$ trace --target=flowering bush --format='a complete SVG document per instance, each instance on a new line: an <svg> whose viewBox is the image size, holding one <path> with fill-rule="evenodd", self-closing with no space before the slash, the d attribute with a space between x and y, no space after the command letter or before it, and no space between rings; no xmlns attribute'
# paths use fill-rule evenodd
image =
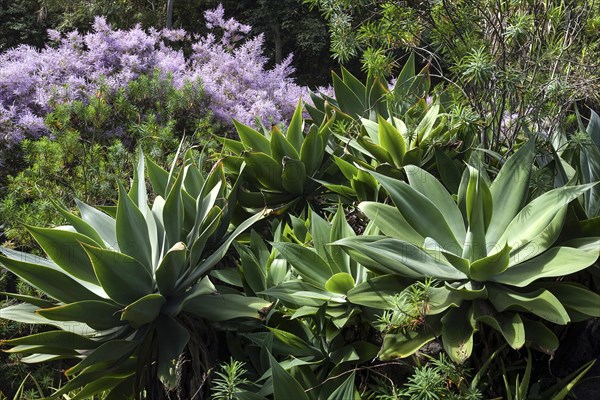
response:
<svg viewBox="0 0 600 400"><path fill-rule="evenodd" d="M63 35L56 31L48 31L51 44L40 50L27 46L21 46L0 54L0 147L10 148L27 138L37 138L49 132L43 125L43 117L58 105L78 100L86 102L104 85L117 92L139 77L157 70L164 78L169 77L177 88L183 88L186 82L202 82L209 109L223 122L228 123L234 118L248 124L254 124L257 118L264 123L278 123L290 117L303 90L291 80L291 56L271 70L265 68L267 59L263 54L263 37L244 38L251 28L233 19L225 20L223 6L205 13L208 34L202 37L191 37L181 30L144 30L138 25L129 30L114 30L102 17L97 17L90 33L81 34L76 31ZM178 48L183 41L189 41L194 51L187 60Z"/></svg>

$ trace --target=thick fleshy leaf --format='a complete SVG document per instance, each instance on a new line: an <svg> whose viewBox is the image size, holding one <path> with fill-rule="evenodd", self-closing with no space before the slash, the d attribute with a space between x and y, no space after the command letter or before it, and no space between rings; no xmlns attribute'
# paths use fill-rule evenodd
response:
<svg viewBox="0 0 600 400"><path fill-rule="evenodd" d="M359 204L359 208L369 219L383 234L412 243L419 246L424 243L425 238L416 231L411 226L396 207L376 202L363 202Z"/></svg>
<svg viewBox="0 0 600 400"><path fill-rule="evenodd" d="M120 308L106 301L88 300L86 301L80 301L54 307L37 310L36 313L51 320L66 321L76 321L84 323L96 330L105 330L113 328L122 324L119 317L121 312Z"/></svg>
<svg viewBox="0 0 600 400"><path fill-rule="evenodd" d="M451 193L456 194L458 193L459 186L461 179L461 173L457 166L454 162L444 151L437 147L435 149L435 157L438 171L440 175L441 180Z"/></svg>
<svg viewBox="0 0 600 400"><path fill-rule="evenodd" d="M36 313L40 308L32 304L21 303L10 306L0 308L0 318L25 324L29 324L53 326L58 328L64 330L82 335L87 335L92 333L92 329L86 324L73 321L66 322L62 321L50 320Z"/></svg>
<svg viewBox="0 0 600 400"><path fill-rule="evenodd" d="M183 242L178 242L165 255L161 261L156 271L156 282L159 289L160 293L166 296L170 295L175 288L177 280L181 278L182 274L185 269L187 250Z"/></svg>
<svg viewBox="0 0 600 400"><path fill-rule="evenodd" d="M295 148L277 128L274 128L271 132L270 151L270 155L277 161L281 161L285 157L299 159L299 155L300 147L297 151ZM301 138L300 145L303 138L302 134L300 136ZM289 129L288 132L289 135Z"/></svg>
<svg viewBox="0 0 600 400"><path fill-rule="evenodd" d="M392 125L382 117L378 115L378 135L379 143L390 155L395 165L399 167L403 166L403 160L406 149L406 145L402 134Z"/></svg>
<svg viewBox="0 0 600 400"><path fill-rule="evenodd" d="M1 340L0 344L5 345L18 346L16 345L35 346L46 346L58 348L82 350L87 349L93 349L97 347L99 343L84 336L71 332L59 330L53 330L55 331L50 331L26 336L7 340Z"/></svg>
<svg viewBox="0 0 600 400"><path fill-rule="evenodd" d="M205 295L196 297L188 301L182 310L188 312L200 317L208 319L212 321L223 321L238 318L253 318L260 319L262 310L269 307L271 303L262 299L254 297L250 297L234 294L226 294L222 295Z"/></svg>
<svg viewBox="0 0 600 400"><path fill-rule="evenodd" d="M312 249L293 243L273 242L273 247L291 264L304 280L319 287L324 287L325 283L333 274L329 264Z"/></svg>
<svg viewBox="0 0 600 400"><path fill-rule="evenodd" d="M163 220L165 231L166 243L166 248L170 248L177 243L184 239L183 237L184 209L182 194L182 188L184 177L184 171L181 171L178 176L167 195L163 208Z"/></svg>
<svg viewBox="0 0 600 400"><path fill-rule="evenodd" d="M269 288L259 294L269 296L294 305L300 306L321 307L324 303L332 301L339 303L345 303L346 301L343 296L333 294L322 289L301 281L289 281Z"/></svg>
<svg viewBox="0 0 600 400"><path fill-rule="evenodd" d="M27 229L50 258L65 271L74 277L96 284L98 283L90 261L80 244L83 243L95 246L100 246L95 241L84 235L78 233L57 229L49 229L27 226Z"/></svg>
<svg viewBox="0 0 600 400"><path fill-rule="evenodd" d="M589 184L587 185L571 186L554 189L546 193L535 199L524 207L512 220L498 242L499 244L507 243L512 247L514 251L527 244L534 238L544 231L547 226L552 223L555 216L570 202L595 185Z"/></svg>
<svg viewBox="0 0 600 400"><path fill-rule="evenodd" d="M559 345L559 341L558 339L551 329L550 329L540 321L533 321L521 316L525 329L526 344L538 350L551 355L555 352Z"/></svg>
<svg viewBox="0 0 600 400"><path fill-rule="evenodd" d="M418 279L426 277L432 277L443 280L459 280L466 279L466 275L455 269L452 265L441 263L419 247L407 242L392 238L380 238L373 241L373 237L363 236L353 237L340 240L333 244L359 252L389 270L404 276ZM368 266L361 262L362 265Z"/></svg>
<svg viewBox="0 0 600 400"><path fill-rule="evenodd" d="M0 256L0 264L23 280L44 293L53 298L63 302L68 303L84 300L103 300L98 295L92 292L66 274L57 269L37 264L20 261L2 256Z"/></svg>
<svg viewBox="0 0 600 400"><path fill-rule="evenodd" d="M155 320L161 311L162 306L165 304L166 300L161 294L149 294L130 304L125 307L121 315L121 320L129 322L133 328L138 329L142 326Z"/></svg>
<svg viewBox="0 0 600 400"><path fill-rule="evenodd" d="M283 162L283 168L281 178L282 186L293 195L301 195L304 193L305 183L307 177L304 163L301 161L296 159L284 157Z"/></svg>
<svg viewBox="0 0 600 400"><path fill-rule="evenodd" d="M138 150L138 161L134 174L132 185L129 192L130 197L139 209L144 216L148 209L147 205L148 199L146 187L145 176L145 168L144 157L141 146L140 146Z"/></svg>
<svg viewBox="0 0 600 400"><path fill-rule="evenodd" d="M416 166L406 166L405 170L410 186L418 191L430 200L442 214L447 222L455 237L459 243L464 243L466 232L463 217L456 203L448 192L440 182L432 175L426 171Z"/></svg>
<svg viewBox="0 0 600 400"><path fill-rule="evenodd" d="M116 362L121 359L128 358L133 352L138 345L138 343L134 341L120 340L112 340L103 344L89 354L80 362L76 365L68 369L65 373L68 375L73 375L81 371L90 366L97 365L101 363L107 363Z"/></svg>
<svg viewBox="0 0 600 400"><path fill-rule="evenodd" d="M502 283L520 287L524 287L536 280L546 277L555 277L568 275L582 270L588 267L594 263L598 257L598 255L574 248L568 247L555 247L534 258L519 264L512 266L501 274L491 278L491 280Z"/></svg>
<svg viewBox="0 0 600 400"><path fill-rule="evenodd" d="M67 210L57 203L53 201L53 204L63 217L67 220L69 224L73 226L77 232L81 234L86 236L101 246L105 246L104 241L95 229L90 225L82 219Z"/></svg>
<svg viewBox="0 0 600 400"><path fill-rule="evenodd" d="M355 385L355 373L353 372L326 400L356 400L361 398L357 391Z"/></svg>
<svg viewBox="0 0 600 400"><path fill-rule="evenodd" d="M407 184L398 180L371 171L370 173L379 181L386 190L408 223L423 237L431 237L436 240L439 244L451 251L455 249L460 249L461 245L459 244L441 211L425 196Z"/></svg>
<svg viewBox="0 0 600 400"><path fill-rule="evenodd" d="M378 355L378 358L383 361L399 358L404 358L412 355L425 345L435 339L439 333L437 330L426 326L417 332L413 331L409 331L405 334L403 333L389 334L385 335L381 349Z"/></svg>
<svg viewBox="0 0 600 400"><path fill-rule="evenodd" d="M509 265L509 257L511 248L506 244L500 252L494 254L475 261L469 266L469 274L472 279L483 282L489 280L505 271Z"/></svg>
<svg viewBox="0 0 600 400"><path fill-rule="evenodd" d="M317 128L313 125L309 130L300 150L300 160L304 163L306 175L310 177L314 176L314 175L321 166L324 156L325 144L322 139Z"/></svg>
<svg viewBox="0 0 600 400"><path fill-rule="evenodd" d="M79 201L80 200L75 199L77 206L80 210L81 218L97 232L104 242L106 246L116 250L119 250L116 233L116 221L112 217L97 209Z"/></svg>
<svg viewBox="0 0 600 400"><path fill-rule="evenodd" d="M401 292L414 281L402 278L397 275L385 275L369 279L356 286L347 292L347 298L350 303L378 309L388 309L393 307L393 300L395 295Z"/></svg>
<svg viewBox="0 0 600 400"><path fill-rule="evenodd" d="M507 312L501 313L497 313L492 310L488 310L475 304L475 317L478 322L484 323L502 334L507 343L514 349L518 350L525 344L525 330L524 325L518 313L513 313Z"/></svg>
<svg viewBox="0 0 600 400"><path fill-rule="evenodd" d="M354 278L350 274L342 272L334 275L325 283L325 289L333 293L342 294L347 295L348 291L355 287L355 283Z"/></svg>
<svg viewBox="0 0 600 400"><path fill-rule="evenodd" d="M333 71L332 76L335 97L339 104L342 111L350 115L354 118L362 117L364 112L366 111L359 96Z"/></svg>
<svg viewBox="0 0 600 400"><path fill-rule="evenodd" d="M506 287L492 285L488 285L489 300L498 311L511 310L534 314L553 323L564 325L570 321L569 315L559 300L549 290L541 289L529 292L519 292L511 290Z"/></svg>
<svg viewBox="0 0 600 400"><path fill-rule="evenodd" d="M473 335L476 330L475 321L473 314L473 307L469 304L464 304L460 307L450 309L442 318L442 337L443 347L453 361L461 364L465 362L471 355L473 347Z"/></svg>
<svg viewBox="0 0 600 400"><path fill-rule="evenodd" d="M466 189L466 195L465 204L467 219L469 226L463 247L462 257L468 259L472 262L485 257L488 253L486 245L485 234L486 230L490 223L492 212L492 198L488 187L478 171L474 168L468 165L469 179Z"/></svg>
<svg viewBox="0 0 600 400"><path fill-rule="evenodd" d="M250 152L248 151L243 153L244 159L247 165L247 170L249 174L267 189L274 190L284 190L281 180L281 176L283 171L281 161L277 161L265 153L257 152Z"/></svg>
<svg viewBox="0 0 600 400"><path fill-rule="evenodd" d="M304 129L303 112L303 102L300 100L290 121L290 123L286 133L286 138L289 143L295 149L296 155L286 154L290 157L298 159L298 153L300 152L302 144L304 137L303 133ZM271 139L273 142L273 134Z"/></svg>
<svg viewBox="0 0 600 400"><path fill-rule="evenodd" d="M152 250L147 224L144 215L128 195L122 185L119 185L119 197L116 221L116 234L120 251L125 254L135 259L145 267L149 273L153 270Z"/></svg>
<svg viewBox="0 0 600 400"><path fill-rule="evenodd" d="M40 297L19 294L15 293L4 292L0 292L0 295L9 297L41 308L50 308L55 306L54 302L39 298Z"/></svg>
<svg viewBox="0 0 600 400"><path fill-rule="evenodd" d="M425 115L421 120L415 130L417 134L417 143L419 144L427 140L432 132L434 125L438 118L440 108L439 104L433 104L430 108Z"/></svg>
<svg viewBox="0 0 600 400"><path fill-rule="evenodd" d="M268 139L263 135L250 127L239 122L234 119L233 122L240 138L246 149L251 151L262 152L266 154L270 154L270 144Z"/></svg>
<svg viewBox="0 0 600 400"><path fill-rule="evenodd" d="M150 180L154 193L162 197L166 196L167 185L169 180L169 173L154 162L150 159L147 159L147 164L148 176Z"/></svg>
<svg viewBox="0 0 600 400"><path fill-rule="evenodd" d="M189 341L190 335L187 329L174 319L162 314L156 324L158 344L158 374L161 380L168 388L173 389L176 385L176 363L179 357L183 352Z"/></svg>
<svg viewBox="0 0 600 400"><path fill-rule="evenodd" d="M562 305L566 308L568 312L573 311L583 314L589 317L598 318L600 317L600 295L591 291L586 287L573 282L541 282L538 284L533 284L534 288L539 287L549 290L552 294L558 298Z"/></svg>
<svg viewBox="0 0 600 400"><path fill-rule="evenodd" d="M348 223L346 217L342 204L340 203L336 212L333 217L329 237L325 244L325 251L328 263L333 273L344 272L352 275L352 270L351 266L352 262L348 254L340 248L336 246L330 246L329 244L345 237L354 237L356 234ZM316 240L313 237L313 242Z"/></svg>
<svg viewBox="0 0 600 400"><path fill-rule="evenodd" d="M289 399L300 400L309 400L309 398L298 381L282 368L280 364L269 354L269 359L273 380L274 400L285 400Z"/></svg>
<svg viewBox="0 0 600 400"><path fill-rule="evenodd" d="M98 280L111 299L122 305L127 305L138 300L148 294L152 293L153 287L153 280L147 269L135 259L127 255L120 253L85 245L83 246L91 261Z"/></svg>
<svg viewBox="0 0 600 400"><path fill-rule="evenodd" d="M512 156L505 162L498 175L491 185L490 190L492 200L495 205L490 224L486 233L487 246L495 246L498 241L510 223L524 205L527 199L528 194L530 177L535 146L535 140L531 139ZM509 197L506 193L510 193Z"/></svg>

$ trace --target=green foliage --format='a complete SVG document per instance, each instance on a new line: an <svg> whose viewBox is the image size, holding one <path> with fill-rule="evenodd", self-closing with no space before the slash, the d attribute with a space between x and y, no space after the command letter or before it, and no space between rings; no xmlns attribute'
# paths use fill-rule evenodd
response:
<svg viewBox="0 0 600 400"><path fill-rule="evenodd" d="M179 369L177 362L193 340L194 349L206 349L202 342L203 319L218 321L240 318L259 318L258 310L270 304L262 300L233 293L220 294L205 274L224 257L234 239L263 215L259 213L240 224L235 231L228 233L230 214L227 208L229 193L221 164L216 165L208 176L204 177L188 153L183 169L167 172L152 162L148 163L148 173L157 194L152 206L147 203L144 159L141 153L129 193L119 184L119 197L114 217L78 201L80 217L58 207L70 226L50 229L27 226L28 230L50 258L46 259L4 248L0 260L3 266L48 296L48 300L14 294L7 294L25 302L1 308L1 318L23 323L52 326L59 329L1 341L11 347L10 352L26 356L20 361L32 363L65 358L79 358L80 362L66 372L72 379L51 396L55 397L82 387L75 398L82 398L107 391L113 395L130 396L144 388L149 394L174 389ZM208 359L203 359L194 368L207 369ZM191 387L192 394L202 383Z"/></svg>
<svg viewBox="0 0 600 400"><path fill-rule="evenodd" d="M592 265L597 259L597 238L553 246L560 233L569 203L590 189L594 184L562 187L550 191L526 204L534 144L531 140L506 162L490 187L477 169L469 166L464 173L456 202L433 176L417 167L406 167L409 184L372 172L389 194L397 208L392 213L397 224L390 224L387 218L377 215L389 206L378 203L362 203L360 207L383 234L344 238L337 242L350 256L370 270L382 275L391 274L414 279L432 278L443 282L443 287L430 288L425 328L416 333L387 334L378 357L385 359L410 355L437 336L441 336L446 351L454 361L463 362L469 358L473 349L473 336L484 324L499 332L511 348L518 349L526 344L551 354L558 345L558 338L540 322L524 317L525 312L558 325L598 316L598 295L576 284L565 282L542 282L542 278L563 276L580 271ZM512 194L510 198L503 197L508 189Z"/></svg>

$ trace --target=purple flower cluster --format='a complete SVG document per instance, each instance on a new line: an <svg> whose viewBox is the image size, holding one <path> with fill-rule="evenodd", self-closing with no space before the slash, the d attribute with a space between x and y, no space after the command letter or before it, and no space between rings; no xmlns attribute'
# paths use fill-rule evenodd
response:
<svg viewBox="0 0 600 400"><path fill-rule="evenodd" d="M113 30L102 17L97 17L90 33L82 35L76 31L63 35L55 31L49 31L50 44L40 51L25 45L0 53L0 146L12 147L25 138L36 138L46 133L42 118L58 104L78 100L85 101L96 93L101 85L115 91L124 87L141 75L152 73L157 70L165 76L170 76L175 87L180 88L187 82L202 83L209 108L221 122L230 123L232 118L251 125L258 120L265 124L282 122L290 117L298 100L305 94L305 89L296 85L292 79L291 56L271 70L266 68L267 59L263 56L263 37L246 38L251 28L233 19L225 19L223 7L218 5L217 9L205 12L206 24L210 31L206 36L192 38L182 30L142 30L139 25L129 30ZM193 53L187 61L182 52L173 48L173 42L191 41Z"/></svg>

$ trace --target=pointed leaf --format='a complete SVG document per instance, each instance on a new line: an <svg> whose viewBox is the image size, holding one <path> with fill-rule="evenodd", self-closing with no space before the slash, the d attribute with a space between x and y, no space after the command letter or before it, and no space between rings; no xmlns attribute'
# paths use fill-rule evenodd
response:
<svg viewBox="0 0 600 400"><path fill-rule="evenodd" d="M165 304L166 300L161 294L149 294L130 304L125 307L121 315L121 320L129 322L133 328L138 329L142 326L155 320L158 316L163 305Z"/></svg>
<svg viewBox="0 0 600 400"><path fill-rule="evenodd" d="M122 185L119 185L119 197L116 221L116 234L120 251L125 254L139 261L149 272L153 270L152 249L150 241L147 223L144 216L140 210L130 198L125 191Z"/></svg>

